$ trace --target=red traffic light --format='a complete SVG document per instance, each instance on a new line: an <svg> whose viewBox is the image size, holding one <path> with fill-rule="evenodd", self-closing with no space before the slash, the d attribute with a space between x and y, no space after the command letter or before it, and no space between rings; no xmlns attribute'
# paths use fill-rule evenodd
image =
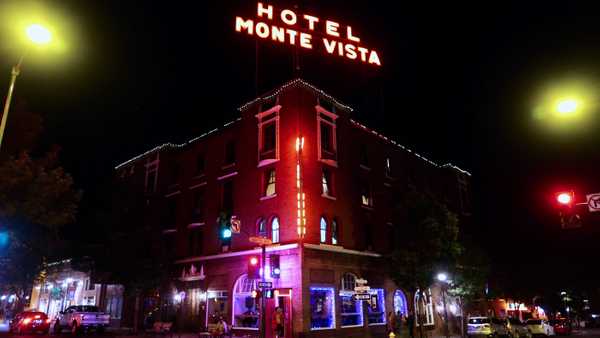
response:
<svg viewBox="0 0 600 338"><path fill-rule="evenodd" d="M250 264L254 266L256 266L258 263L258 259L255 257L251 257L250 260Z"/></svg>
<svg viewBox="0 0 600 338"><path fill-rule="evenodd" d="M557 202L563 205L570 205L573 203L574 197L574 193L572 192L561 192L557 194L556 197Z"/></svg>

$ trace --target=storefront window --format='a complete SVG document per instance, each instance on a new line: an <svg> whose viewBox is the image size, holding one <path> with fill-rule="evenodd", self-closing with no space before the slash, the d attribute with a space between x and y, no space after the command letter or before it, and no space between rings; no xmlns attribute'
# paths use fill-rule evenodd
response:
<svg viewBox="0 0 600 338"><path fill-rule="evenodd" d="M417 317L416 325L418 326L419 324L418 318L421 317L421 322L422 320L423 325L434 325L433 309L433 305L431 299L431 290L428 288L427 292L423 292L421 297L421 292L417 291L415 294L415 313Z"/></svg>
<svg viewBox="0 0 600 338"><path fill-rule="evenodd" d="M394 294L394 311L396 315L401 315L406 317L407 315L407 304L406 297L403 291L399 290L396 290Z"/></svg>
<svg viewBox="0 0 600 338"><path fill-rule="evenodd" d="M386 324L385 307L385 297L383 289L370 289L371 299L368 308L368 321L369 325Z"/></svg>
<svg viewBox="0 0 600 338"><path fill-rule="evenodd" d="M310 287L310 294L311 318L311 330L327 329L331 329L335 328L335 314L334 287Z"/></svg>
<svg viewBox="0 0 600 338"><path fill-rule="evenodd" d="M257 299L252 297L252 291L256 289L256 280L248 279L246 275L242 275L235 284L233 298L233 327L258 329L259 321L259 315Z"/></svg>
<svg viewBox="0 0 600 338"><path fill-rule="evenodd" d="M208 291L207 296L207 318L208 324L216 324L221 316L225 318L227 310L228 295L228 291Z"/></svg>
<svg viewBox="0 0 600 338"><path fill-rule="evenodd" d="M350 273L346 273L342 276L340 294L341 308L341 326L344 327L363 326L363 310L362 301L357 301L353 300L352 295L355 293L354 288L356 284L356 276Z"/></svg>

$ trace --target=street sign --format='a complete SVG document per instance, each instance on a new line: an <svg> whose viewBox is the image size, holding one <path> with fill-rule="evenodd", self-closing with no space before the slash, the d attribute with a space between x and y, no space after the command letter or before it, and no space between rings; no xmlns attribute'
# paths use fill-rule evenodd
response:
<svg viewBox="0 0 600 338"><path fill-rule="evenodd" d="M368 293L370 291L370 287L368 286L356 286L354 289L355 292L358 293Z"/></svg>
<svg viewBox="0 0 600 338"><path fill-rule="evenodd" d="M358 277L355 281L356 284L363 285L368 283L369 282L365 279L359 278Z"/></svg>
<svg viewBox="0 0 600 338"><path fill-rule="evenodd" d="M600 193L595 193L593 194L589 194L585 197L587 197L587 201L588 207L590 212L600 212Z"/></svg>
<svg viewBox="0 0 600 338"><path fill-rule="evenodd" d="M241 231L241 220L236 217L238 216L232 215L230 221L231 227L231 231L236 234L239 234Z"/></svg>
<svg viewBox="0 0 600 338"><path fill-rule="evenodd" d="M370 300L371 299L371 295L367 293L365 294L356 294L352 295L353 300L358 301Z"/></svg>
<svg viewBox="0 0 600 338"><path fill-rule="evenodd" d="M253 243L257 244L261 246L265 246L273 244L271 243L273 242L269 239L264 237L251 236L250 238L249 236L249 241Z"/></svg>
<svg viewBox="0 0 600 338"><path fill-rule="evenodd" d="M264 282L260 281L257 283L259 288L266 289L272 289L273 285L272 282Z"/></svg>

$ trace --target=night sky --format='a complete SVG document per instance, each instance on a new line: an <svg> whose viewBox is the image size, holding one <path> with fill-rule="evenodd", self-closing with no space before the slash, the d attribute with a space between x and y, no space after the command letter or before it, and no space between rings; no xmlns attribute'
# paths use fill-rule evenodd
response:
<svg viewBox="0 0 600 338"><path fill-rule="evenodd" d="M600 28L597 9L566 2L532 1L518 5L484 2L478 5L457 3L412 5L404 1L392 7L388 2L298 1L299 11L351 25L366 45L378 50L383 66L379 68L328 55L321 49L301 53L301 77L355 108L354 117L435 161L453 163L473 173L476 237L490 253L494 276L512 286L530 289L594 285L600 278L590 267L597 267L600 220L584 216L584 229L561 230L553 206L554 190L572 187L580 199L585 193L600 192L598 176L600 111L594 111L583 128L574 128L565 133L551 130L532 117L534 108L543 88L572 79L581 79L593 89L600 81ZM25 61L14 98L45 118L44 144L61 144L63 164L85 193L77 226L71 227L72 237L88 239L94 235L88 221L98 204L115 165L166 141L181 142L228 122L237 116L236 108L260 94L295 77L292 65L293 48L264 41L258 44L258 89L255 80L255 39L234 31L235 16L255 18L255 1L184 2L126 1L48 1L44 4L68 18L71 29L70 55L38 62L38 54ZM0 92L4 98L15 53L4 39L0 51L0 72L6 79L0 82ZM271 1L276 10L290 6L290 2Z"/></svg>

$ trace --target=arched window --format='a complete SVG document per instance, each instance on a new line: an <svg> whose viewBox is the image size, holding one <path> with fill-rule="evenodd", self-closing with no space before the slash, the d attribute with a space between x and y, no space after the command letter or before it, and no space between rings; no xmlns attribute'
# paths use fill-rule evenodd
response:
<svg viewBox="0 0 600 338"><path fill-rule="evenodd" d="M240 276L236 282L233 289L233 315L232 322L234 327L259 329L259 303L252 296L252 291L257 289L256 280L252 279L248 279L246 273L245 275Z"/></svg>
<svg viewBox="0 0 600 338"><path fill-rule="evenodd" d="M427 326L430 325L434 325L433 306L431 298L431 291L429 288L421 297L421 293L417 290L414 301L415 307L416 322L415 325L419 325L418 317L421 316L423 325Z"/></svg>
<svg viewBox="0 0 600 338"><path fill-rule="evenodd" d="M338 221L334 218L332 221L332 229L331 242L333 245L337 245L338 244L339 234Z"/></svg>
<svg viewBox="0 0 600 338"><path fill-rule="evenodd" d="M271 236L272 243L279 243L280 239L280 226L279 222L278 217L273 217L271 225L272 238Z"/></svg>
<svg viewBox="0 0 600 338"><path fill-rule="evenodd" d="M357 276L349 272L342 275L341 286L339 294L341 302L341 311L342 327L354 327L363 326L363 314L362 301L355 301L352 296L355 292L354 289L356 285Z"/></svg>
<svg viewBox="0 0 600 338"><path fill-rule="evenodd" d="M324 217L321 217L320 222L320 242L322 243L326 243L327 239L327 222Z"/></svg>
<svg viewBox="0 0 600 338"><path fill-rule="evenodd" d="M257 231L256 231L258 236L261 237L266 237L267 235L266 226L266 222L264 218L263 217L259 217L256 223Z"/></svg>
<svg viewBox="0 0 600 338"><path fill-rule="evenodd" d="M403 316L407 316L408 312L406 296L402 290L396 290L394 294L393 302L394 306L394 311L397 316L399 314Z"/></svg>

